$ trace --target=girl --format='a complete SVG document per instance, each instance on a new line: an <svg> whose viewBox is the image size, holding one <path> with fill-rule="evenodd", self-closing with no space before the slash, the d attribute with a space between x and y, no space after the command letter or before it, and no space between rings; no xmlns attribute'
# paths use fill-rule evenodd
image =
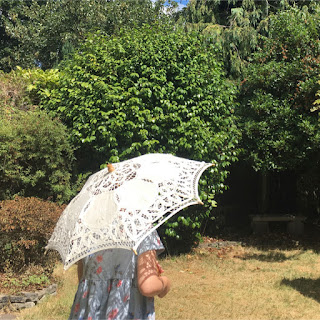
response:
<svg viewBox="0 0 320 320"><path fill-rule="evenodd" d="M121 249L110 249L101 251L93 254L85 258L78 263L78 268L79 286L71 310L69 320L77 319L78 320L101 320L148 319L155 319L154 300L155 295L162 298L167 294L170 289L170 280L165 276L161 276L162 270L157 260L157 255L165 249L156 231L154 232L140 244L136 254L132 251Z"/></svg>

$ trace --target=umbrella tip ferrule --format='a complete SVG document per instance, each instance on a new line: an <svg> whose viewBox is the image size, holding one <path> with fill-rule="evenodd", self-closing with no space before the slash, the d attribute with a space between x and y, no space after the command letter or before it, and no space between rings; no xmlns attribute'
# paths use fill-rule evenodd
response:
<svg viewBox="0 0 320 320"><path fill-rule="evenodd" d="M132 249L136 256L138 255L137 251L135 250L137 249L132 248Z"/></svg>
<svg viewBox="0 0 320 320"><path fill-rule="evenodd" d="M198 200L198 202L200 205L204 205L204 203L200 200Z"/></svg>

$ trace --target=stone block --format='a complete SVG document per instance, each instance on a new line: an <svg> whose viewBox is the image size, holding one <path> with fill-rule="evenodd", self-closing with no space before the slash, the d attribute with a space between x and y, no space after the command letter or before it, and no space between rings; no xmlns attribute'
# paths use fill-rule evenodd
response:
<svg viewBox="0 0 320 320"><path fill-rule="evenodd" d="M32 301L33 302L37 302L39 298L38 299L38 295L37 292L22 292L21 294L26 297L26 302Z"/></svg>
<svg viewBox="0 0 320 320"><path fill-rule="evenodd" d="M27 301L27 298L25 296L21 295L10 295L9 298L10 302L13 303L23 303Z"/></svg>
<svg viewBox="0 0 320 320"><path fill-rule="evenodd" d="M41 301L47 296L56 294L57 288L57 284L53 284L48 287L41 290L39 290L35 292L22 292L18 295L0 295L0 310L7 306L12 310L19 310L32 307L34 306Z"/></svg>
<svg viewBox="0 0 320 320"><path fill-rule="evenodd" d="M45 290L45 294L51 295L52 294L56 293L57 289L57 284L53 284L48 287L43 290Z"/></svg>
<svg viewBox="0 0 320 320"><path fill-rule="evenodd" d="M11 303L10 307L14 309L15 310L20 310L28 308L30 308L36 305L36 304L37 303L33 302L28 301L30 302L20 303Z"/></svg>
<svg viewBox="0 0 320 320"><path fill-rule="evenodd" d="M0 295L0 303L8 303L9 301L9 296L7 295Z"/></svg>

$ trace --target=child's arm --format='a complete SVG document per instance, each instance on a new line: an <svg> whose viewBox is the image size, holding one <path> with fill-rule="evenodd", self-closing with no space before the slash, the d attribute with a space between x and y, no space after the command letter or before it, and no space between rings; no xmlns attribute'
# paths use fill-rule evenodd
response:
<svg viewBox="0 0 320 320"><path fill-rule="evenodd" d="M159 271L158 262L157 264L156 254L155 250L151 250L143 253L138 257L138 286L140 291L142 295L149 297L153 297L157 295L161 298L165 296L169 291L171 285L169 279L165 276L160 276Z"/></svg>

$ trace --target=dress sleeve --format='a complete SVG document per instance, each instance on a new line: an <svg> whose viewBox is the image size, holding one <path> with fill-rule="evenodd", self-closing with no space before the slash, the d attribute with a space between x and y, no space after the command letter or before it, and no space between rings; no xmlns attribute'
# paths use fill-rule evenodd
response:
<svg viewBox="0 0 320 320"><path fill-rule="evenodd" d="M142 241L137 250L138 255L139 255L147 251L154 250L156 250L158 255L164 251L164 247L162 242L157 232L155 231L154 231Z"/></svg>

